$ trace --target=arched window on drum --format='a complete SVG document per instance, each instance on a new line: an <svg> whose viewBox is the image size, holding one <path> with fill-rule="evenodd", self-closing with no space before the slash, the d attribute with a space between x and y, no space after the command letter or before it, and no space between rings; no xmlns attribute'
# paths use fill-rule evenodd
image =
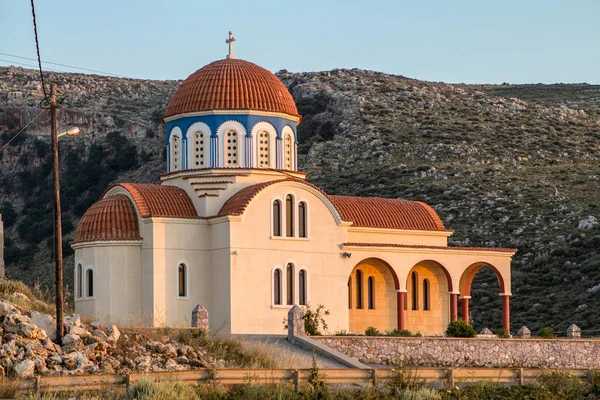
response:
<svg viewBox="0 0 600 400"><path fill-rule="evenodd" d="M285 135L284 144L284 169L289 170L293 170L293 165L294 149L292 137L289 133Z"/></svg>
<svg viewBox="0 0 600 400"><path fill-rule="evenodd" d="M260 168L271 168L270 161L270 136L268 132L262 129L257 136L257 144L258 166Z"/></svg>
<svg viewBox="0 0 600 400"><path fill-rule="evenodd" d="M192 158L191 162L192 168L203 168L207 167L207 162L205 153L205 149L209 146L209 139L208 135L201 131L196 131L193 136L192 151Z"/></svg>
<svg viewBox="0 0 600 400"><path fill-rule="evenodd" d="M225 167L235 168L239 167L239 136L237 131L233 130L229 130L225 132L224 141L224 151Z"/></svg>
<svg viewBox="0 0 600 400"><path fill-rule="evenodd" d="M181 137L179 133L174 133L171 135L170 146L169 144L170 150L170 171L179 171L181 168Z"/></svg>

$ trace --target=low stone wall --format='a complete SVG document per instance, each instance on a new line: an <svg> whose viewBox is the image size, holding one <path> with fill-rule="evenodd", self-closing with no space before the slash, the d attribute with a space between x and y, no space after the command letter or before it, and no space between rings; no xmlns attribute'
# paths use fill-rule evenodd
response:
<svg viewBox="0 0 600 400"><path fill-rule="evenodd" d="M600 368L600 340L534 339L431 338L367 337L348 337L328 336L311 338L366 364L390 364L402 362L406 365L456 367L464 366L475 367L570 368Z"/></svg>

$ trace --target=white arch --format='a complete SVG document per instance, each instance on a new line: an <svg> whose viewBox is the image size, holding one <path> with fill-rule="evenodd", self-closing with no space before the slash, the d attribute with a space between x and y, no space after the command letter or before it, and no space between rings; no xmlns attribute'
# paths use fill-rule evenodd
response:
<svg viewBox="0 0 600 400"><path fill-rule="evenodd" d="M217 166L222 168L227 167L226 159L224 150L225 146L225 141L224 136L227 131L231 129L238 133L237 147L238 161L238 165L235 167L246 167L245 146L245 137L247 133L246 129L240 122L233 120L228 120L220 125L217 131L218 141L218 162Z"/></svg>
<svg viewBox="0 0 600 400"><path fill-rule="evenodd" d="M274 126L270 122L262 121L255 124L252 129L251 132L253 146L253 150L252 152L254 156L253 159L252 167L260 168L259 152L259 133L262 131L266 131L269 135L269 164L268 168L276 168L276 140L277 132Z"/></svg>
<svg viewBox="0 0 600 400"><path fill-rule="evenodd" d="M181 169L182 163L182 156L183 158L181 140L182 142L182 132L180 128L176 126L171 131L169 137L169 172L177 171Z"/></svg>
<svg viewBox="0 0 600 400"><path fill-rule="evenodd" d="M295 171L296 169L296 150L295 135L293 130L288 124L283 128L281 138L282 136L281 146L282 168Z"/></svg>
<svg viewBox="0 0 600 400"><path fill-rule="evenodd" d="M211 131L209 126L203 122L196 122L189 127L186 132L187 150L187 168L189 169L210 168L210 139ZM197 134L202 134L201 138L196 137Z"/></svg>

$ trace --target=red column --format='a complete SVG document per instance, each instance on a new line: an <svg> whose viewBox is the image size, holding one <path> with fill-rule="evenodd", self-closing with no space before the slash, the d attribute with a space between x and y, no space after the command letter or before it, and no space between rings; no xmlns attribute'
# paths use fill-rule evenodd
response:
<svg viewBox="0 0 600 400"><path fill-rule="evenodd" d="M470 296L466 296L461 298L461 305L462 319L467 323L469 323L469 302Z"/></svg>
<svg viewBox="0 0 600 400"><path fill-rule="evenodd" d="M510 299L509 295L503 294L502 295L502 328L510 332Z"/></svg>
<svg viewBox="0 0 600 400"><path fill-rule="evenodd" d="M398 291L397 294L397 321L398 329L401 330L405 329L405 316L404 318L405 310L406 292L400 291Z"/></svg>
<svg viewBox="0 0 600 400"><path fill-rule="evenodd" d="M457 312L457 306L458 306L457 302L458 298L458 294L454 293L450 293L450 318L452 323L458 319Z"/></svg>

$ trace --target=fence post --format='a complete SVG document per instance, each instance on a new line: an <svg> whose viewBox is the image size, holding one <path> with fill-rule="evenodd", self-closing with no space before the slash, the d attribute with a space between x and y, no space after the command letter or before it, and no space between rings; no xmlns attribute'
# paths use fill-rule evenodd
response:
<svg viewBox="0 0 600 400"><path fill-rule="evenodd" d="M519 369L519 385L522 386L524 385L524 372L522 367L520 368Z"/></svg>
<svg viewBox="0 0 600 400"><path fill-rule="evenodd" d="M131 380L130 373L127 373L125 377L125 380L126 390L129 389L129 388L131 384Z"/></svg>
<svg viewBox="0 0 600 400"><path fill-rule="evenodd" d="M454 373L453 375L454 368L449 368L447 371L447 378L450 388L453 388L454 386Z"/></svg>
<svg viewBox="0 0 600 400"><path fill-rule="evenodd" d="M296 368L293 372L293 381L295 389L295 393L298 394L299 394L299 372Z"/></svg>
<svg viewBox="0 0 600 400"><path fill-rule="evenodd" d="M593 370L589 369L588 368L587 375L587 380L589 384L593 386L595 382L594 381L594 377Z"/></svg>
<svg viewBox="0 0 600 400"><path fill-rule="evenodd" d="M213 386L215 390L217 387L217 371L218 370L214 369L212 371L213 382Z"/></svg>
<svg viewBox="0 0 600 400"><path fill-rule="evenodd" d="M378 369L374 368L372 370L372 379L373 387L376 387L378 383L377 380L377 370Z"/></svg>
<svg viewBox="0 0 600 400"><path fill-rule="evenodd" d="M36 395L38 399L41 399L41 390L40 377L38 374L35 378L35 387Z"/></svg>

